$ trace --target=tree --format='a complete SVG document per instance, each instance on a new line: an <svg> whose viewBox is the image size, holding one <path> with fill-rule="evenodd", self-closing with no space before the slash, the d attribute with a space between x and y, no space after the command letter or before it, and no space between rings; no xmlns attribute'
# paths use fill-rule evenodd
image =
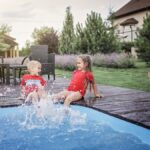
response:
<svg viewBox="0 0 150 150"><path fill-rule="evenodd" d="M70 7L67 7L66 10L66 15L65 20L63 26L63 28L60 36L59 45L59 51L62 53L70 53L68 54L74 53L74 37L75 37L74 33L73 20L73 16L71 12Z"/></svg>
<svg viewBox="0 0 150 150"><path fill-rule="evenodd" d="M0 35L0 51L4 51L10 48L10 45L5 43L1 37Z"/></svg>
<svg viewBox="0 0 150 150"><path fill-rule="evenodd" d="M119 40L118 35L114 32L116 32L116 27L118 26L114 26L115 13L113 11L111 7L109 10L109 15L106 22L107 33L108 37L107 41L108 45L107 43L108 54L110 52L118 51L118 53L121 49L121 44Z"/></svg>
<svg viewBox="0 0 150 150"><path fill-rule="evenodd" d="M6 24L2 24L0 27L0 51L4 51L10 48L11 47L9 43L7 43L4 39L4 35L10 33L11 31L11 27Z"/></svg>
<svg viewBox="0 0 150 150"><path fill-rule="evenodd" d="M12 27L7 25L8 24L2 24L0 27L0 32L2 35L7 34L8 34L12 31Z"/></svg>
<svg viewBox="0 0 150 150"><path fill-rule="evenodd" d="M106 33L106 29L103 22L100 14L93 12L90 13L92 14L87 14L87 18L85 22L85 32L88 44L88 52L92 53L93 54L97 52L102 52L106 49L104 48L105 44L104 41L107 34Z"/></svg>
<svg viewBox="0 0 150 150"><path fill-rule="evenodd" d="M58 53L58 38L57 31L56 31L52 28L44 26L45 27L41 27L40 29L35 28L32 34L32 36L34 40L34 42L32 43L37 44L44 45L48 45L48 49L49 53L56 52L54 53Z"/></svg>
<svg viewBox="0 0 150 150"><path fill-rule="evenodd" d="M138 48L139 54L140 52L140 57L146 62L148 63L146 64L150 64L150 15L147 14L145 18L144 17L143 25L141 29L139 29L139 35L136 41L136 44Z"/></svg>
<svg viewBox="0 0 150 150"><path fill-rule="evenodd" d="M116 39L117 39L115 35L114 30L112 27L106 25L105 21L104 23L103 21L100 14L97 13L92 11L91 14L87 14L87 17L85 22L85 26L83 29L82 24L77 24L76 29L76 45L75 47L79 49L81 53L89 53L94 54L100 52L105 53L109 53L117 50L117 44Z"/></svg>
<svg viewBox="0 0 150 150"><path fill-rule="evenodd" d="M77 52L82 53L84 53L82 54L89 52L87 51L88 49L88 40L87 42L85 31L84 30L86 29L84 29L82 24L78 23L76 26L75 42L75 47L76 51L74 52L79 53Z"/></svg>
<svg viewBox="0 0 150 150"><path fill-rule="evenodd" d="M28 56L31 52L31 48L30 50L31 44L29 40L27 40L25 44L25 45L20 52L20 55L24 56Z"/></svg>

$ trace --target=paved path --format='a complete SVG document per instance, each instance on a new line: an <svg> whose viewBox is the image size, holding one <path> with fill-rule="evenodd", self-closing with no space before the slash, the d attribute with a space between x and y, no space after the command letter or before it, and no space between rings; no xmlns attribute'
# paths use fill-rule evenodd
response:
<svg viewBox="0 0 150 150"><path fill-rule="evenodd" d="M135 123L143 126L150 129L150 92L146 92L124 88L109 86L98 86L98 89L103 93L104 97L103 99L95 98L90 94L85 95L85 99L77 102L74 104L78 104L86 106L91 107L109 114ZM23 102L23 100L17 99L16 98L20 96L20 87L18 86L5 86L1 85L0 88L0 107L4 107L21 105ZM50 93L56 93L67 87L69 80L64 78L57 78L55 82L48 82L48 89Z"/></svg>

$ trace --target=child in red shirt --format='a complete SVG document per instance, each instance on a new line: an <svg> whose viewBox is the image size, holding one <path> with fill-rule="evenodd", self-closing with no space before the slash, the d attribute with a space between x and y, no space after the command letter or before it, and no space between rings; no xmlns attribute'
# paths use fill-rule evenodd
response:
<svg viewBox="0 0 150 150"><path fill-rule="evenodd" d="M33 61L31 61L27 64L27 68L29 72L29 74L24 75L22 78L22 83L21 81L22 89L23 93L26 99L26 101L31 100L29 99L36 101L38 101L39 98L44 98L46 97L46 93L44 89L44 88L46 84L46 82L43 77L38 74L41 72L41 63L37 61L31 60Z"/></svg>
<svg viewBox="0 0 150 150"><path fill-rule="evenodd" d="M90 89L92 88L96 97L102 97L102 95L98 93L97 89L96 84L93 73L92 74L91 64L91 60L89 56L87 55L81 55L77 57L76 66L77 64L77 70L75 70L73 74L72 79L67 89L67 90L61 92L56 95L55 98L60 99L64 99L64 105L69 106L71 102L79 100L85 95L88 84L90 85Z"/></svg>

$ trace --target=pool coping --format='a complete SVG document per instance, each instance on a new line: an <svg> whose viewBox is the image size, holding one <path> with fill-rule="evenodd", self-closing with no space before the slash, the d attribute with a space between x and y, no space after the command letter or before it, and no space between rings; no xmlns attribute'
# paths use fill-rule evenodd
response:
<svg viewBox="0 0 150 150"><path fill-rule="evenodd" d="M103 113L114 117L128 122L131 123L132 123L141 127L148 129L150 129L150 126L148 126L139 122L126 118L115 114L113 114L109 112L95 107L82 105L83 104L73 104L71 105L76 105L85 107L93 109Z"/></svg>

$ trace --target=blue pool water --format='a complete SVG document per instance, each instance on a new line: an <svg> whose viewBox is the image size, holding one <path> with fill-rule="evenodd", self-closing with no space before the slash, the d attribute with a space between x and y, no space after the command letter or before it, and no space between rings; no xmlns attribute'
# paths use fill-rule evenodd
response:
<svg viewBox="0 0 150 150"><path fill-rule="evenodd" d="M32 106L23 106L25 107L0 108L0 150L150 150L150 130L141 127L105 114L89 108L78 106L71 106L71 112L66 114L62 111L61 106L56 108L51 107L47 112L41 113L37 112L36 108Z"/></svg>

